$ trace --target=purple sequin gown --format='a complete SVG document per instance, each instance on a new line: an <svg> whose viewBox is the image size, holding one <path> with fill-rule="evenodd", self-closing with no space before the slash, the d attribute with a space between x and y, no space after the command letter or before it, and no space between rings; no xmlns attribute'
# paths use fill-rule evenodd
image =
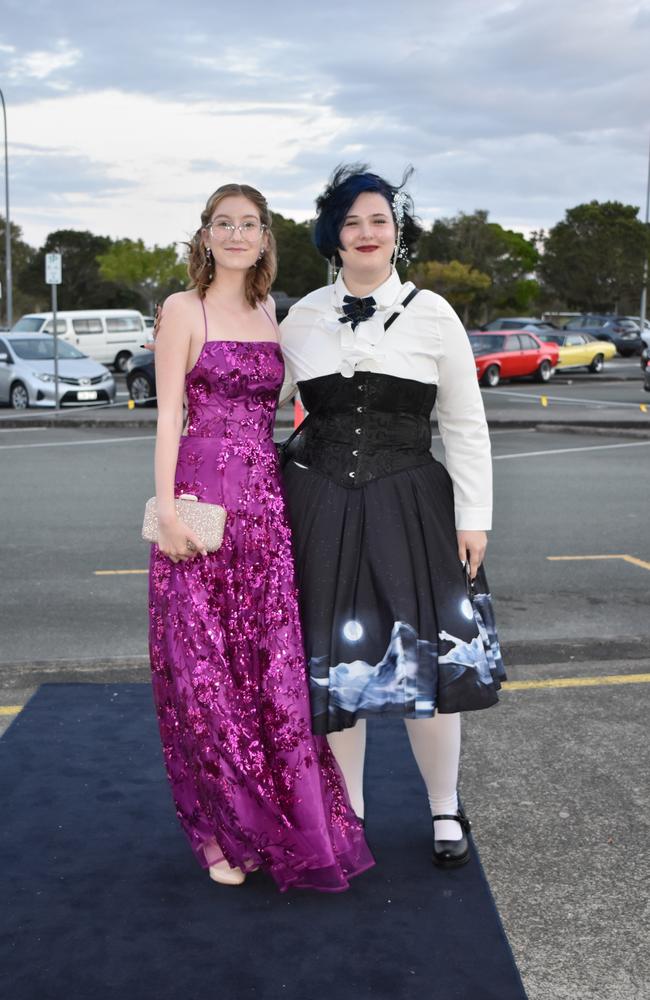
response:
<svg viewBox="0 0 650 1000"><path fill-rule="evenodd" d="M339 772L325 738L312 736L304 654L299 618L290 535L272 431L284 367L277 343L209 340L186 380L188 411L186 435L181 438L176 474L176 493L194 493L200 500L224 505L229 515L220 551L176 565L152 545L150 580L150 647L153 687L166 766L179 819L200 864L205 867L223 860L246 871L261 867L271 874L282 891L292 886L338 892L348 887L348 880L373 864L360 824L351 810Z"/></svg>

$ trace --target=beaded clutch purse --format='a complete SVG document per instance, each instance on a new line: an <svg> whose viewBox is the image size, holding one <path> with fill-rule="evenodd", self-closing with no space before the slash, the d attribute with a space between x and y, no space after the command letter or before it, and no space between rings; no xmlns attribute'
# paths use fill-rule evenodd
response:
<svg viewBox="0 0 650 1000"><path fill-rule="evenodd" d="M175 506L178 516L203 542L207 551L212 552L218 550L222 543L227 514L223 506L198 501L197 496L190 494L182 494L175 501ZM146 502L142 533L143 539L153 543L158 541L158 522L156 497L152 497Z"/></svg>

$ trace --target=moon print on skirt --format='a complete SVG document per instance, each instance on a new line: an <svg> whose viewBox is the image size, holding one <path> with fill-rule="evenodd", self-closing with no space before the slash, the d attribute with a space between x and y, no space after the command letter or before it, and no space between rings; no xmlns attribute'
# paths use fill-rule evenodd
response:
<svg viewBox="0 0 650 1000"><path fill-rule="evenodd" d="M340 663L331 669L323 671L324 663L312 660L310 665L312 708L315 716L340 710L359 716L378 713L407 714L412 718L429 717L435 708L438 686L446 687L463 678L473 686L484 688L486 693L493 690L494 678L502 667L500 649L492 612L489 594L478 594L473 603L466 599L465 616L469 613L476 623L480 634L469 641L458 638L443 630L439 634L437 643L418 639L416 630L406 622L395 622L385 656L376 666L360 660ZM353 625L355 637L363 625L356 621L347 623L343 630Z"/></svg>

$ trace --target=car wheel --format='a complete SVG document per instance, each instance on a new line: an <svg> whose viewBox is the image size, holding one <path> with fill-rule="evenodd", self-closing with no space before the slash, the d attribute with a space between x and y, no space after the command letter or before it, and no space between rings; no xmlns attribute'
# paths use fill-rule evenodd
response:
<svg viewBox="0 0 650 1000"><path fill-rule="evenodd" d="M29 397L26 387L20 382L15 382L12 386L10 392L10 404L14 410L23 410L29 408Z"/></svg>
<svg viewBox="0 0 650 1000"><path fill-rule="evenodd" d="M604 356L598 353L592 360L591 364L587 367L589 372L598 374L602 372L604 367Z"/></svg>
<svg viewBox="0 0 650 1000"><path fill-rule="evenodd" d="M145 403L149 401L154 394L154 387L151 381L146 374L141 372L126 380L131 399L137 403Z"/></svg>
<svg viewBox="0 0 650 1000"><path fill-rule="evenodd" d="M499 385L500 379L500 370L498 365L492 364L487 367L482 377L482 383L486 386L493 388Z"/></svg>
<svg viewBox="0 0 650 1000"><path fill-rule="evenodd" d="M126 371L128 362L132 356L130 352L124 351L118 354L115 359L114 364L114 368L116 372L123 373Z"/></svg>
<svg viewBox="0 0 650 1000"><path fill-rule="evenodd" d="M550 380L553 370L550 361L544 359L540 364L535 375L537 381L545 383Z"/></svg>

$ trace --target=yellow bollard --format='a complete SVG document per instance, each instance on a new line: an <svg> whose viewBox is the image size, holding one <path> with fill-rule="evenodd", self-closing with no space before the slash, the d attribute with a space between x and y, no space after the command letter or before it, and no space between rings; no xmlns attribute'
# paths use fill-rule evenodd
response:
<svg viewBox="0 0 650 1000"><path fill-rule="evenodd" d="M129 399L127 403L127 407L129 410L133 410L135 408L135 404L134 400L130 399Z"/></svg>
<svg viewBox="0 0 650 1000"><path fill-rule="evenodd" d="M540 398L540 402L543 408L548 406L548 397L544 395L543 394Z"/></svg>

